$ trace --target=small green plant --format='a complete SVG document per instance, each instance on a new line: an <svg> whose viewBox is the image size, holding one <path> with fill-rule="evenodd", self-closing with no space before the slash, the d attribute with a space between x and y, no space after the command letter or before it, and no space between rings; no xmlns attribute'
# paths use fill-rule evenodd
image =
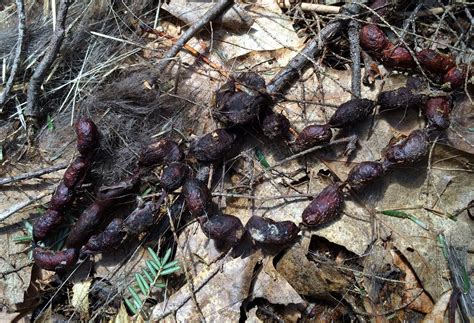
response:
<svg viewBox="0 0 474 323"><path fill-rule="evenodd" d="M402 211L396 210L387 210L379 212L381 213L388 216L401 218L406 219L408 219L416 224L425 230L428 230L428 226L423 222L413 215Z"/></svg>
<svg viewBox="0 0 474 323"><path fill-rule="evenodd" d="M55 129L54 120L49 114L47 117L47 127L49 131L53 131Z"/></svg>
<svg viewBox="0 0 474 323"><path fill-rule="evenodd" d="M151 257L152 258L146 261L146 266L141 273L135 273L135 282L134 286L129 286L128 289L131 297L124 297L124 301L129 310L135 315L142 311L144 305L151 292L153 287L161 288L165 288L166 284L158 281L160 277L166 276L174 273L180 269L180 267L177 260L170 261L171 253L171 249L168 249L163 257L159 258L156 252L152 249L149 246L147 250Z"/></svg>

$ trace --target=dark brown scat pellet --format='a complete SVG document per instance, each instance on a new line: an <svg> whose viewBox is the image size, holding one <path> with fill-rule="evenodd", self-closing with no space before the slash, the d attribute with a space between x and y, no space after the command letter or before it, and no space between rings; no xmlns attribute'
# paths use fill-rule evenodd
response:
<svg viewBox="0 0 474 323"><path fill-rule="evenodd" d="M79 248L83 246L88 240L92 234L98 227L104 218L106 208L98 202L95 202L83 211L79 218L74 225L71 230L66 240L66 246L70 248Z"/></svg>
<svg viewBox="0 0 474 323"><path fill-rule="evenodd" d="M387 66L392 68L404 70L415 68L416 64L413 58L410 53L405 47L392 45L383 50L381 58L382 63Z"/></svg>
<svg viewBox="0 0 474 323"><path fill-rule="evenodd" d="M284 138L288 133L290 127L290 123L288 119L282 114L270 113L264 117L262 124L262 130L265 136L271 139Z"/></svg>
<svg viewBox="0 0 474 323"><path fill-rule="evenodd" d="M427 71L434 74L442 75L454 67L455 67L455 63L452 57L441 54L431 49L424 49L417 53L416 54L417 58L421 66Z"/></svg>
<svg viewBox="0 0 474 323"><path fill-rule="evenodd" d="M438 129L445 129L449 127L450 123L450 115L452 108L452 103L448 96L440 96L429 98L426 102L424 108L424 113L426 117L428 122L428 126Z"/></svg>
<svg viewBox="0 0 474 323"><path fill-rule="evenodd" d="M66 186L64 182L61 182L58 186L53 195L51 199L50 206L51 209L56 210L62 210L68 207L69 207L73 200L74 196L74 191L73 189Z"/></svg>
<svg viewBox="0 0 474 323"><path fill-rule="evenodd" d="M209 218L205 216L200 217L199 220L202 229L204 233L208 238L220 241L223 241L231 245L236 244L241 238L244 232L244 228L242 223L239 218L231 215L221 214L223 215L216 215Z"/></svg>
<svg viewBox="0 0 474 323"><path fill-rule="evenodd" d="M78 249L71 248L56 252L48 250L38 247L33 250L33 258L35 262L40 268L51 271L59 271L66 270L72 267L77 261L79 254Z"/></svg>
<svg viewBox="0 0 474 323"><path fill-rule="evenodd" d="M360 163L352 168L348 175L346 182L353 188L357 189L361 188L376 179L380 178L384 174L385 170L383 166L380 162L369 161L365 161Z"/></svg>
<svg viewBox="0 0 474 323"><path fill-rule="evenodd" d="M428 151L428 138L426 132L418 129L411 132L408 137L394 144L390 144L385 150L385 158L390 162L396 164L411 164L420 160L427 155Z"/></svg>
<svg viewBox="0 0 474 323"><path fill-rule="evenodd" d="M235 140L235 136L226 130L224 129L217 129L209 133L204 135L194 141L191 145L190 151L196 158L198 160L202 162L212 162L225 157L227 153L231 151L233 147Z"/></svg>
<svg viewBox="0 0 474 323"><path fill-rule="evenodd" d="M89 167L90 167L90 163L89 158L83 157L84 156L79 156L71 163L65 172L63 176L63 182L68 188L72 188L80 185L86 174Z"/></svg>
<svg viewBox="0 0 474 323"><path fill-rule="evenodd" d="M160 184L163 189L167 192L171 192L177 189L183 185L185 180L188 175L190 171L189 167L182 163L172 163L165 167L162 174L160 178Z"/></svg>
<svg viewBox="0 0 474 323"><path fill-rule="evenodd" d="M248 124L256 120L261 109L269 105L270 101L269 96L265 94L265 82L263 78L256 73L251 72L247 73L242 73L235 78L230 80L220 89L216 93L215 109L213 111L213 117L223 123L230 125L243 125ZM238 90L236 87L236 82L239 86Z"/></svg>
<svg viewBox="0 0 474 323"><path fill-rule="evenodd" d="M245 227L250 236L254 241L262 244L277 245L282 245L293 242L297 237L300 230L296 224L290 221L282 221L278 222L271 219L265 218L258 216L252 216L248 221Z"/></svg>
<svg viewBox="0 0 474 323"><path fill-rule="evenodd" d="M48 209L45 213L40 216L35 222L33 226L33 236L36 241L42 240L46 238L49 233L53 230L58 227L58 225L62 223L64 218L62 212L50 209Z"/></svg>
<svg viewBox="0 0 474 323"><path fill-rule="evenodd" d="M375 106L375 102L368 99L353 99L346 102L339 106L329 121L328 124L332 127L340 128L356 124L366 119L373 111Z"/></svg>
<svg viewBox="0 0 474 323"><path fill-rule="evenodd" d="M76 122L75 127L77 138L77 149L81 155L88 155L94 152L94 150L98 148L100 139L100 134L97 127L94 122L90 119L86 118L82 118Z"/></svg>
<svg viewBox="0 0 474 323"><path fill-rule="evenodd" d="M139 165L145 167L149 167L164 163L165 164L182 161L185 157L184 153L180 147L175 141L168 139L162 139L158 141L150 144L143 149L140 154L139 161Z"/></svg>
<svg viewBox="0 0 474 323"><path fill-rule="evenodd" d="M298 135L294 143L295 150L299 151L311 148L311 147L327 143L331 140L332 136L332 132L329 126L325 125L317 125L313 124L315 125L310 125L304 128Z"/></svg>
<svg viewBox="0 0 474 323"><path fill-rule="evenodd" d="M92 236L87 243L81 250L83 253L90 254L102 252L118 248L124 236L124 233L122 229L123 225L123 220L119 218L114 218L101 233Z"/></svg>
<svg viewBox="0 0 474 323"><path fill-rule="evenodd" d="M186 205L189 211L193 216L198 217L204 215L207 211L211 203L211 195L206 185L202 182L193 178L191 178L186 180L182 190L184 197L185 197Z"/></svg>
<svg viewBox="0 0 474 323"><path fill-rule="evenodd" d="M460 67L456 67L452 68L444 74L443 79L443 83L447 85L449 89L455 89L463 86L465 82L466 74L466 69L465 65Z"/></svg>
<svg viewBox="0 0 474 323"><path fill-rule="evenodd" d="M362 48L370 52L380 53L384 49L388 46L389 42L388 38L379 26L369 24L371 25L366 25L361 28L359 37L360 39L360 44Z"/></svg>
<svg viewBox="0 0 474 323"><path fill-rule="evenodd" d="M159 205L157 205L153 202L150 201L145 203L142 207L136 209L125 219L123 224L124 230L128 233L133 235L137 235L143 232L153 224L154 220L154 216L158 209L159 209Z"/></svg>
<svg viewBox="0 0 474 323"><path fill-rule="evenodd" d="M377 102L380 106L380 110L398 110L396 109L405 110L411 108L418 108L422 104L425 99L424 95L415 93L410 89L406 87L402 87L395 90L385 91L381 92Z"/></svg>
<svg viewBox="0 0 474 323"><path fill-rule="evenodd" d="M344 202L344 198L341 183L335 183L328 186L321 191L305 209L302 214L302 223L309 227L316 227L331 221L339 216Z"/></svg>
<svg viewBox="0 0 474 323"><path fill-rule="evenodd" d="M217 101L217 109L213 111L213 116L221 122L230 125L243 125L248 124L256 120L261 109L268 105L268 100L266 96L258 94L252 95L242 91L220 97L219 101Z"/></svg>

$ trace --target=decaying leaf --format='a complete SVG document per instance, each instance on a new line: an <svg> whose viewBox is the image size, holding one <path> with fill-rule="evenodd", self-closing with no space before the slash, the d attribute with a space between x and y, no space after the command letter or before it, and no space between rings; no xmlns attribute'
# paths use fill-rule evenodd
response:
<svg viewBox="0 0 474 323"><path fill-rule="evenodd" d="M127 323L132 322L132 320L129 316L126 309L125 305L122 303L118 312L109 322L110 323Z"/></svg>
<svg viewBox="0 0 474 323"><path fill-rule="evenodd" d="M79 314L82 320L88 320L89 316L89 295L90 287L92 282L90 279L85 281L74 284L72 289L73 295L72 294L71 304Z"/></svg>
<svg viewBox="0 0 474 323"><path fill-rule="evenodd" d="M230 260L222 265L218 263L203 269L194 277L193 284L195 291L196 299L205 318L211 321L237 321L240 317L240 307L242 302L247 298L249 291L255 265L261 258L260 254L255 253L244 259L238 258ZM150 320L157 320L174 313L176 321L200 321L200 316L191 299L189 288L184 287L169 297L168 301L158 304L154 309Z"/></svg>
<svg viewBox="0 0 474 323"><path fill-rule="evenodd" d="M415 274L408 264L398 253L391 249L391 253L394 260L394 265L401 269L405 273L404 282L405 280L403 300L405 304L409 304L408 307L419 312L424 313L428 313L432 312L434 304L429 296L420 286L418 282L417 278Z"/></svg>
<svg viewBox="0 0 474 323"><path fill-rule="evenodd" d="M264 261L263 267L257 276L251 294L251 299L262 298L273 304L280 304L284 305L293 304L304 304L305 302L302 298L288 282L275 268L272 262L272 258L266 258Z"/></svg>
<svg viewBox="0 0 474 323"><path fill-rule="evenodd" d="M300 295L316 297L326 297L331 293L343 293L350 286L351 282L349 278L341 273L333 264L317 264L308 260L306 256L307 252L301 243L297 243L289 249L277 263L276 269L296 291Z"/></svg>
<svg viewBox="0 0 474 323"><path fill-rule="evenodd" d="M425 323L440 323L445 322L445 313L448 306L452 291L448 291L441 296L433 307L431 312L427 314L424 318L422 322Z"/></svg>

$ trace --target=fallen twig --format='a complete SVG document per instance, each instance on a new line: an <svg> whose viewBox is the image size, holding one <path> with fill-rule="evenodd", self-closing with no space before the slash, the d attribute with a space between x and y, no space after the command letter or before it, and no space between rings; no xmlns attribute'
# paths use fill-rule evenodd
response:
<svg viewBox="0 0 474 323"><path fill-rule="evenodd" d="M259 180L264 174L273 169L292 160L296 159L300 157L313 152L336 144L345 143L353 144L354 141L357 141L357 135L352 135L352 136L341 138L330 142L326 144L315 146L300 152L281 160L277 162L260 173L256 174L255 178L255 182Z"/></svg>
<svg viewBox="0 0 474 323"><path fill-rule="evenodd" d="M336 6L326 5L310 3L304 2L302 2L298 4L304 12L305 11L310 11L325 14L336 14L340 12L341 8L342 7ZM278 5L282 8L291 8L292 4L289 0L280 0L279 2L278 0Z"/></svg>
<svg viewBox="0 0 474 323"><path fill-rule="evenodd" d="M213 20L229 9L234 4L234 0L220 0L217 4L204 14L204 16L197 22L190 27L170 49L166 52L161 61L157 66L158 74L160 74L165 69L169 62L171 58L177 55L186 43L199 31L206 25Z"/></svg>
<svg viewBox="0 0 474 323"><path fill-rule="evenodd" d="M41 169L35 171L29 172L14 176L8 177L0 178L0 185L3 185L27 179L29 179L37 177L63 169L67 167L68 165L67 163L63 163L61 164Z"/></svg>
<svg viewBox="0 0 474 323"><path fill-rule="evenodd" d="M3 91L0 95L0 113L4 105L7 101L11 90L13 86L14 80L20 64L22 54L25 41L26 24L25 23L26 20L24 4L23 0L16 0L16 4L18 16L18 31L17 44L10 74Z"/></svg>
<svg viewBox="0 0 474 323"><path fill-rule="evenodd" d="M31 78L28 86L27 105L24 114L29 117L37 118L41 117L41 112L39 106L39 102L38 95L41 87L53 62L55 60L64 38L65 32L65 25L67 16L67 12L70 4L68 0L61 0L56 22L56 29L51 39L48 47L41 61L36 68Z"/></svg>
<svg viewBox="0 0 474 323"><path fill-rule="evenodd" d="M267 91L270 95L279 96L293 84L300 76L309 65L310 62L314 62L314 58L321 53L325 45L344 25L344 20L348 17L345 15L329 23L321 30L318 36L313 38L305 47L305 48L292 59L284 69L283 69L271 80L267 86ZM354 11L354 7L358 4L347 4L340 11L352 14Z"/></svg>
<svg viewBox="0 0 474 323"><path fill-rule="evenodd" d="M1 213L0 214L0 221L2 221L6 219L17 212L43 198L47 196L52 194L52 190L51 192L44 193L25 201L21 202L10 207L5 210Z"/></svg>
<svg viewBox="0 0 474 323"><path fill-rule="evenodd" d="M348 36L350 44L350 56L352 61L352 65L351 67L352 71L351 86L352 94L352 98L360 98L361 94L361 48L360 50L359 36L360 24L357 20L353 19L349 22L348 31ZM352 12L355 14L359 12L360 8L359 6L355 6L354 9L357 12Z"/></svg>

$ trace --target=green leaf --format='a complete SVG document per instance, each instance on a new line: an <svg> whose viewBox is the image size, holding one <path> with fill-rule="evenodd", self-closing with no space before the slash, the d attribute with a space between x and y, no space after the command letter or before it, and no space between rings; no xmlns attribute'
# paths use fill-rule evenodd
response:
<svg viewBox="0 0 474 323"><path fill-rule="evenodd" d="M142 197L147 195L151 193L150 192L154 189L151 187L147 188L141 195Z"/></svg>
<svg viewBox="0 0 474 323"><path fill-rule="evenodd" d="M255 147L254 150L256 157L260 164L266 169L270 168L270 165L266 159L263 153L260 149L259 147Z"/></svg>
<svg viewBox="0 0 474 323"><path fill-rule="evenodd" d="M384 210L386 211L381 211L382 214L393 217L408 219L424 229L424 230L428 230L428 226L423 222L420 220L415 216L402 211L396 210Z"/></svg>
<svg viewBox="0 0 474 323"><path fill-rule="evenodd" d="M425 230L428 230L428 226L423 222L414 216L410 215L412 216L409 216L409 219L416 224Z"/></svg>
<svg viewBox="0 0 474 323"><path fill-rule="evenodd" d="M388 216L402 218L408 218L410 215L402 211L396 210L384 210L386 211L382 211L381 213Z"/></svg>
<svg viewBox="0 0 474 323"><path fill-rule="evenodd" d="M133 288L129 286L128 289L138 309L139 308L142 306L142 301L137 293Z"/></svg>
<svg viewBox="0 0 474 323"><path fill-rule="evenodd" d="M153 285L154 280L151 275L150 275L146 269L145 267L143 270L143 272L145 276L151 285L152 283Z"/></svg>
<svg viewBox="0 0 474 323"><path fill-rule="evenodd" d="M3 146L0 146L0 161L3 161L4 160L3 151Z"/></svg>
<svg viewBox="0 0 474 323"><path fill-rule="evenodd" d="M437 237L438 245L441 247L443 255L448 262L448 255L449 257L447 242L446 242L444 234L441 233L437 235Z"/></svg>
<svg viewBox="0 0 474 323"><path fill-rule="evenodd" d="M465 267L463 266L462 265L461 271L461 275L463 283L463 289L464 293L468 293L471 287L470 286L470 277Z"/></svg>
<svg viewBox="0 0 474 323"><path fill-rule="evenodd" d="M176 260L174 260L164 265L162 268L164 270L174 266L178 265L179 262Z"/></svg>
<svg viewBox="0 0 474 323"><path fill-rule="evenodd" d="M148 247L148 251L156 265L159 267L161 267L161 262L158 256L154 250L152 248ZM158 269L160 268L156 268Z"/></svg>
<svg viewBox="0 0 474 323"><path fill-rule="evenodd" d="M134 315L137 314L138 310L138 308L131 302L130 301L128 298L124 298L124 301L126 305L129 309Z"/></svg>
<svg viewBox="0 0 474 323"><path fill-rule="evenodd" d="M180 268L179 266L174 266L176 267L172 267L168 269L161 271L161 276L163 276L171 274L181 269Z"/></svg>
<svg viewBox="0 0 474 323"><path fill-rule="evenodd" d="M161 261L161 266L159 267L161 267L168 262L169 259L171 255L171 248L169 248L166 252L164 256Z"/></svg>
<svg viewBox="0 0 474 323"><path fill-rule="evenodd" d="M15 243L23 243L28 242L28 243L32 241L33 241L33 240L32 236L28 235L29 236L24 236L14 237L13 240Z"/></svg>
<svg viewBox="0 0 474 323"><path fill-rule="evenodd" d="M147 259L146 264L148 267L153 276L157 277L157 270L153 267L154 263L152 261L148 260Z"/></svg>
<svg viewBox="0 0 474 323"><path fill-rule="evenodd" d="M55 127L54 124L54 120L49 114L47 117L47 126L48 130L53 131Z"/></svg>
<svg viewBox="0 0 474 323"><path fill-rule="evenodd" d="M164 283L157 283L156 282L155 287L160 288L165 288L166 286L166 284Z"/></svg>
<svg viewBox="0 0 474 323"><path fill-rule="evenodd" d="M24 226L27 232L32 235L33 233L33 225L28 221L24 220L23 223Z"/></svg>
<svg viewBox="0 0 474 323"><path fill-rule="evenodd" d="M135 276L135 278L139 288L143 295L147 295L148 290L145 285L143 281L142 282L143 277L138 273L136 273Z"/></svg>

